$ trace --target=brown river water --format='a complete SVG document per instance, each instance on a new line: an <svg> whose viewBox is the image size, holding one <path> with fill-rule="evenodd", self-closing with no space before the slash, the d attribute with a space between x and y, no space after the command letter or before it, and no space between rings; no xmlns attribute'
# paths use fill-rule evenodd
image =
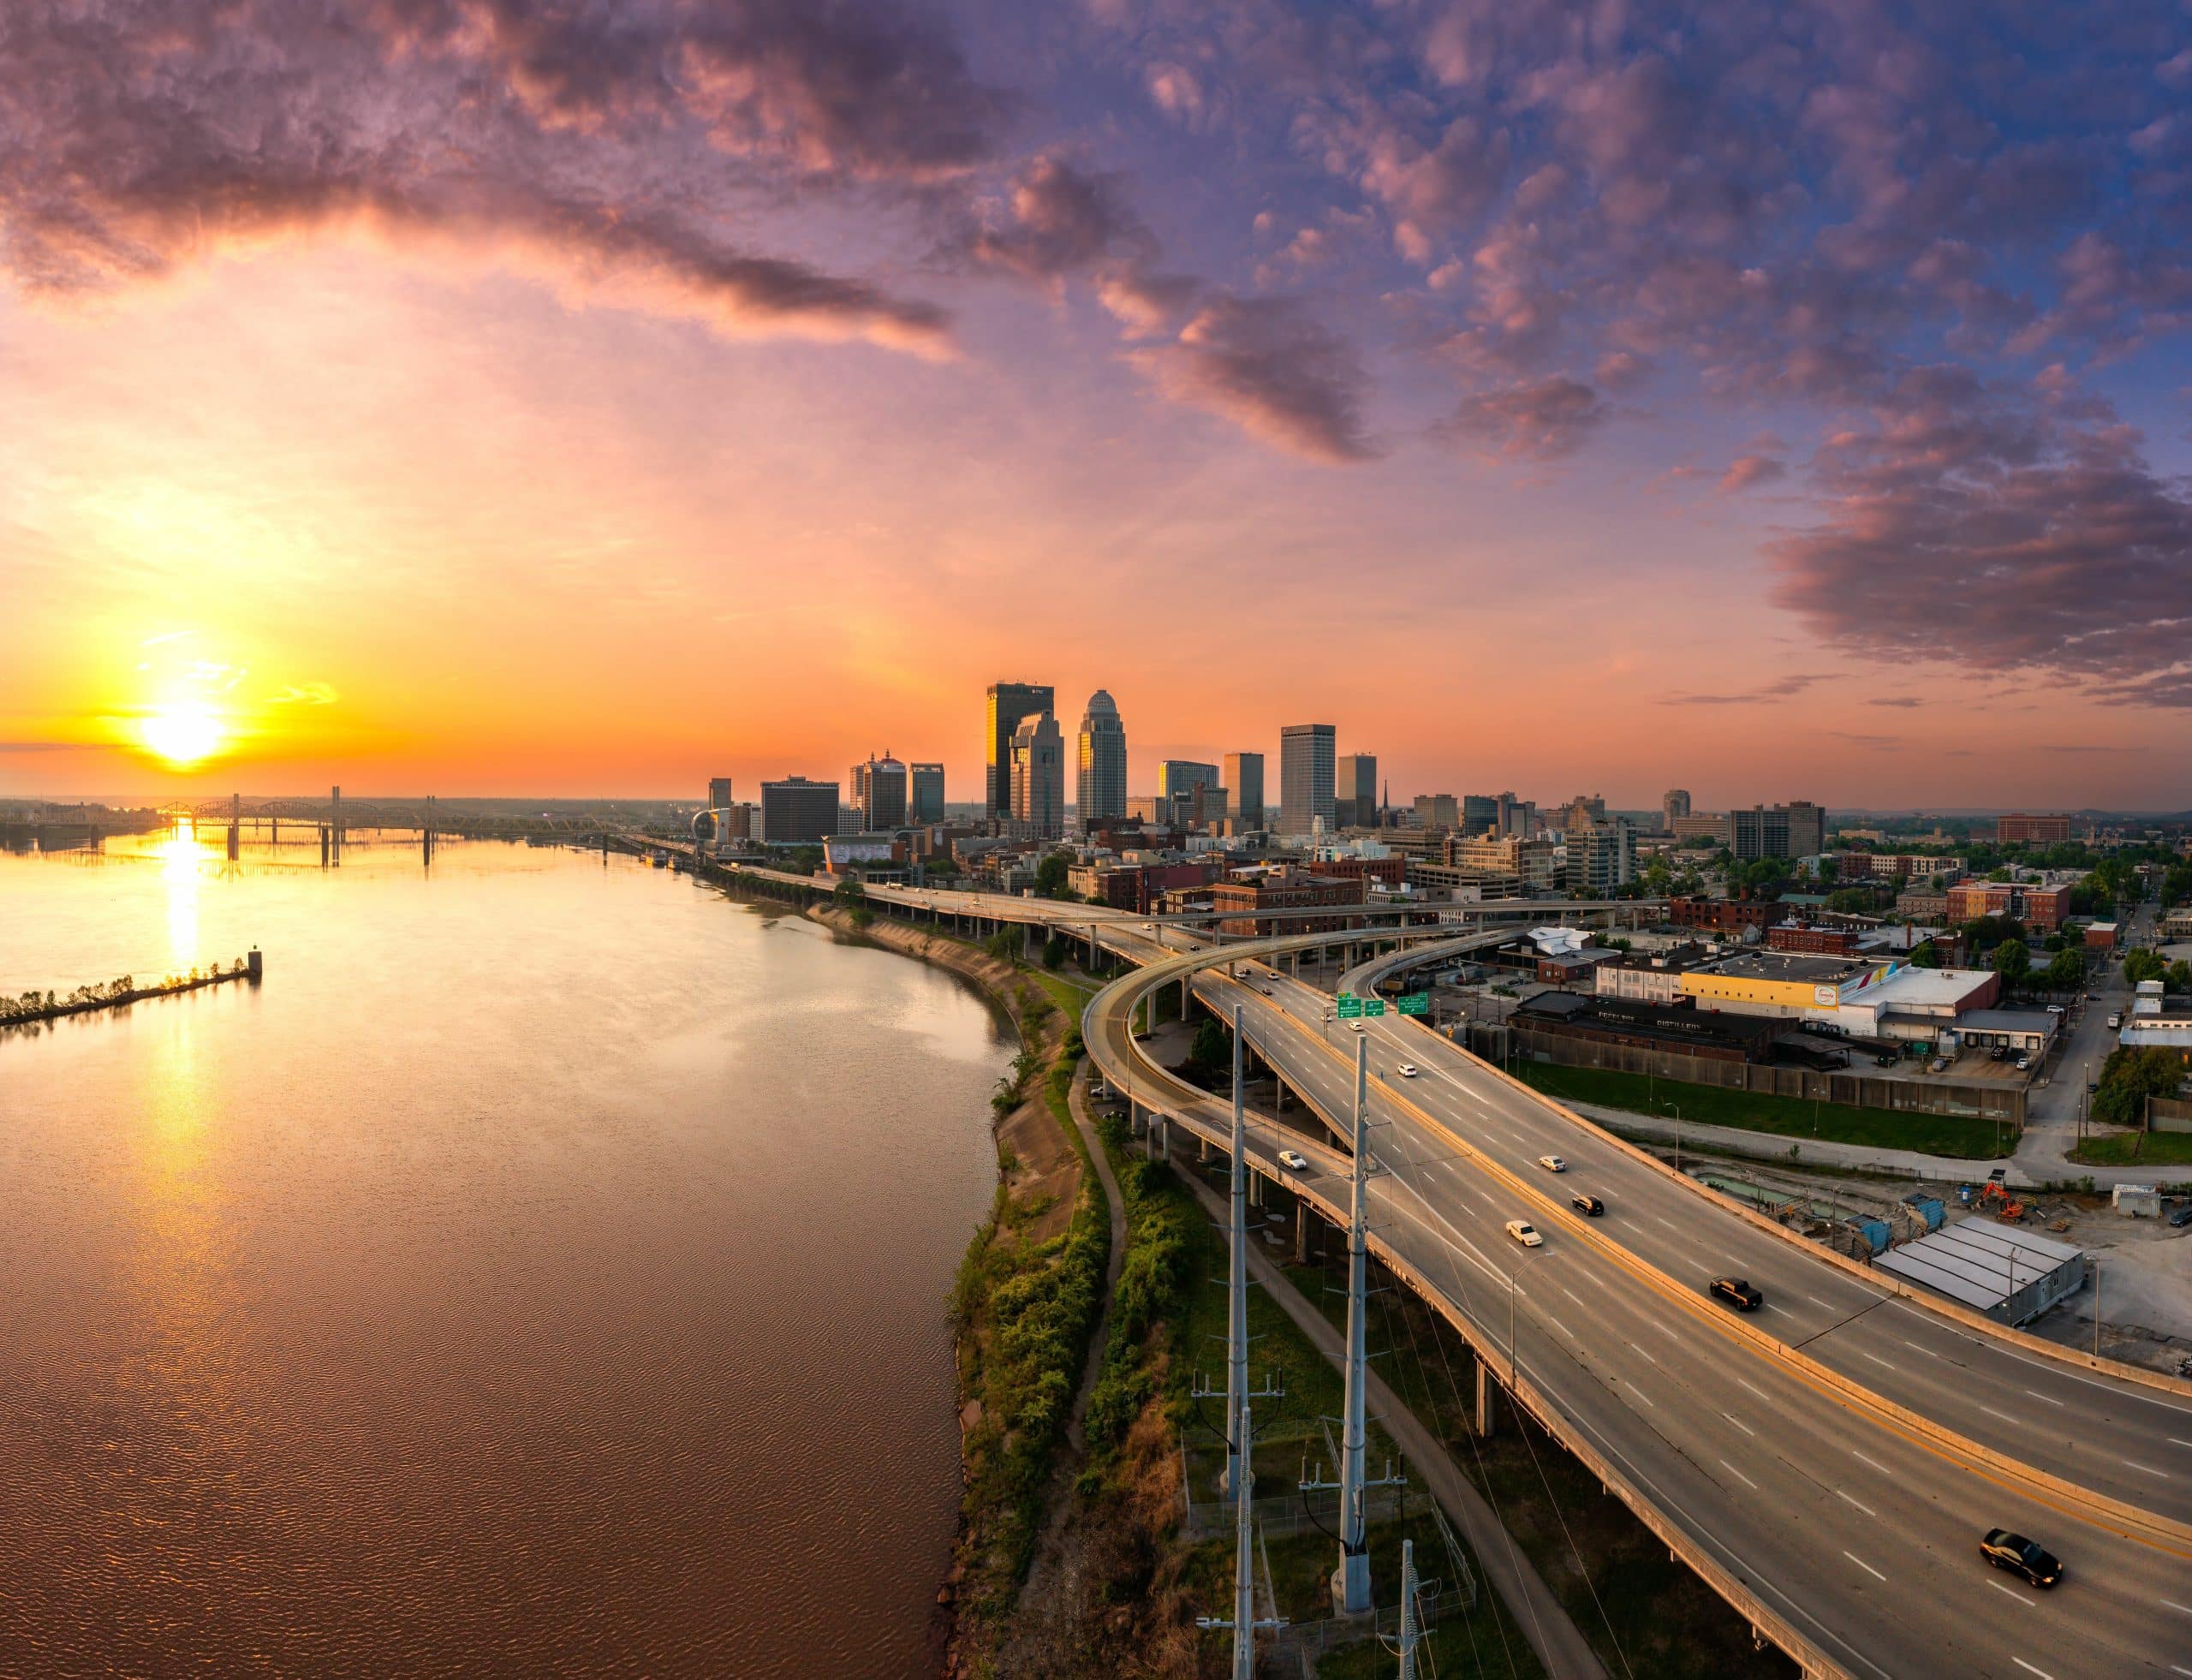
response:
<svg viewBox="0 0 2192 1680"><path fill-rule="evenodd" d="M225 985L0 1036L0 1675L674 1673L905 1677L926 1671L957 1505L957 1436L945 1296L995 1179L985 1098L1012 1053L1005 1027L955 977L617 857L484 843L445 843L427 871L413 845L354 845L339 870L320 870L316 847L244 851L146 837L89 854L0 857L0 993L157 975L264 949L265 985Z"/></svg>

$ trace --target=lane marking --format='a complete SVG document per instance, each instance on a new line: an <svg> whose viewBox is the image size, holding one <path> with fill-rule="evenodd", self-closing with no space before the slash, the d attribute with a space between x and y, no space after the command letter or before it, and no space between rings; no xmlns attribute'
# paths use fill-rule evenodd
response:
<svg viewBox="0 0 2192 1680"><path fill-rule="evenodd" d="M1576 1339L1568 1327L1556 1318L1547 1314L1547 1320L1564 1335L1568 1336L1571 1339Z"/></svg>
<svg viewBox="0 0 2192 1680"><path fill-rule="evenodd" d="M2192 1616L2192 1607L2165 1599L2158 1600L2165 1606L2189 1616Z"/></svg>
<svg viewBox="0 0 2192 1680"><path fill-rule="evenodd" d="M1580 1307L1587 1305L1581 1299L1564 1285L1561 1292Z"/></svg>
<svg viewBox="0 0 2192 1680"><path fill-rule="evenodd" d="M1831 1311L1836 1310L1830 1302L1825 1301L1815 1296L1806 1295L1806 1298L1816 1304L1826 1308Z"/></svg>
<svg viewBox="0 0 2192 1680"><path fill-rule="evenodd" d="M1885 1583L1887 1577L1855 1554L1844 1549L1843 1555L1881 1582Z"/></svg>
<svg viewBox="0 0 2192 1680"><path fill-rule="evenodd" d="M2036 1607L2036 1601L2025 1597L1997 1581L1990 1580L1987 1584L2028 1606Z"/></svg>
<svg viewBox="0 0 2192 1680"><path fill-rule="evenodd" d="M1758 1491L1758 1485L1745 1475L1723 1457L1719 1462L1732 1474L1754 1491Z"/></svg>
<svg viewBox="0 0 2192 1680"><path fill-rule="evenodd" d="M1739 1377L1737 1380L1739 1385L1762 1400L1766 1400L1771 1404L1770 1397L1747 1380Z"/></svg>
<svg viewBox="0 0 2192 1680"><path fill-rule="evenodd" d="M1877 1519L1877 1513L1873 1510L1838 1487L1835 1491L1838 1496L1867 1516Z"/></svg>
<svg viewBox="0 0 2192 1680"><path fill-rule="evenodd" d="M1655 1320L1647 1320L1655 1328L1673 1339L1682 1339L1678 1332L1667 1326Z"/></svg>
<svg viewBox="0 0 2192 1680"><path fill-rule="evenodd" d="M2149 1474L2165 1479L2173 1479L2170 1473L2127 1459L2120 1461L2127 1466Z"/></svg>
<svg viewBox="0 0 2192 1680"><path fill-rule="evenodd" d="M1660 1216L1653 1215L1654 1218L1664 1226L1671 1230L1677 1230L1680 1229L1671 1222Z"/></svg>
<svg viewBox="0 0 2192 1680"><path fill-rule="evenodd" d="M1637 1398L1643 1401L1647 1405L1656 1409L1655 1403L1640 1389L1632 1383L1629 1385L1629 1391Z"/></svg>
<svg viewBox="0 0 2192 1680"><path fill-rule="evenodd" d="M2052 1676L2019 1658L2013 1658L2013 1661L2019 1666L2037 1676L2040 1677L2040 1680L2055 1680Z"/></svg>
<svg viewBox="0 0 2192 1680"><path fill-rule="evenodd" d="M1892 1474L1885 1467L1861 1452L1852 1449L1852 1454L1861 1462L1884 1474Z"/></svg>
<svg viewBox="0 0 2192 1680"><path fill-rule="evenodd" d="M1786 1309L1772 1302L1763 1303L1767 1311L1786 1316L1796 1316Z"/></svg>
<svg viewBox="0 0 2192 1680"><path fill-rule="evenodd" d="M2062 1400L2028 1388L2023 1391L2028 1395L2058 1407L2063 1407L2066 1403Z"/></svg>
<svg viewBox="0 0 2192 1680"><path fill-rule="evenodd" d="M1626 1343L1653 1364L1656 1365L1658 1361L1653 1356L1633 1342Z"/></svg>
<svg viewBox="0 0 2192 1680"><path fill-rule="evenodd" d="M1860 1355L1885 1368L1897 1371L1900 1368L1890 1361L1863 1349L1858 1349Z"/></svg>
<svg viewBox="0 0 2192 1680"><path fill-rule="evenodd" d="M2192 1448L2192 1441L2186 1440L2173 1437L2168 1437L2167 1439L2172 1444L2189 1448Z"/></svg>
<svg viewBox="0 0 2192 1680"><path fill-rule="evenodd" d="M1723 1411L1720 1415L1740 1429L1748 1436L1754 1436L1756 1432L1732 1415Z"/></svg>
<svg viewBox="0 0 2192 1680"><path fill-rule="evenodd" d="M1943 1356L1936 1351L1906 1338L1903 1338L1905 1345L1928 1356L1938 1359Z"/></svg>
<svg viewBox="0 0 2192 1680"><path fill-rule="evenodd" d="M1990 1407L1982 1405L1978 1409L1998 1419L2015 1424L2019 1424L2022 1421L2010 1415Z"/></svg>

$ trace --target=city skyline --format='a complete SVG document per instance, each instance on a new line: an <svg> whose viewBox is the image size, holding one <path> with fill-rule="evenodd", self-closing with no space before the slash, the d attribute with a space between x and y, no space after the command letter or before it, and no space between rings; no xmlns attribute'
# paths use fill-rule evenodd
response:
<svg viewBox="0 0 2192 1680"><path fill-rule="evenodd" d="M681 6L545 14L535 32L459 29L453 9L167 5L188 57L98 6L74 29L33 8L9 37L22 74L0 116L27 168L1 186L0 329L12 402L0 423L0 791L418 785L489 793L646 794L724 762L744 778L849 765L887 735L974 774L962 695L992 670L1047 669L1068 694L1108 686L1137 723L1135 766L1271 744L1281 711L1339 719L1401 788L1591 785L1641 807L1671 775L1760 797L1793 754L1826 800L2131 806L2192 779L2192 629L2165 609L2192 578L2181 99L2192 70L2167 10L2127 8L2111 30L1970 17L1655 6L1589 33L1434 8L1218 6L1139 28L1133 9L864 8L834 33L707 32ZM1190 664L1159 634L1185 599L1223 599L1227 634Z"/></svg>

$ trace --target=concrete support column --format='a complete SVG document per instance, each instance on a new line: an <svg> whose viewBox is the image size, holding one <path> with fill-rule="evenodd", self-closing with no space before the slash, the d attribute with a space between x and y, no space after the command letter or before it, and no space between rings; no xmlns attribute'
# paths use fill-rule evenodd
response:
<svg viewBox="0 0 2192 1680"><path fill-rule="evenodd" d="M1137 1139L1145 1137L1147 1134L1147 1122L1138 1100L1129 1097L1129 1126L1130 1136Z"/></svg>
<svg viewBox="0 0 2192 1680"><path fill-rule="evenodd" d="M1198 1136L1198 1164L1206 1165L1210 1158L1210 1145L1207 1137Z"/></svg>
<svg viewBox="0 0 2192 1680"><path fill-rule="evenodd" d="M1168 1165L1172 1161L1170 1151L1170 1117L1159 1115L1157 1119L1159 1158Z"/></svg>
<svg viewBox="0 0 2192 1680"><path fill-rule="evenodd" d="M1475 1365L1475 1390L1474 1428L1479 1438L1490 1438L1495 1431L1498 1391L1498 1385L1489 1367L1480 1360Z"/></svg>
<svg viewBox="0 0 2192 1680"><path fill-rule="evenodd" d="M1249 1201L1251 1206L1260 1207L1266 1205L1265 1179L1261 1174L1252 1171L1249 1174Z"/></svg>
<svg viewBox="0 0 2192 1680"><path fill-rule="evenodd" d="M1307 1235L1311 1210L1306 1200L1296 1197L1295 1212L1295 1260L1297 1265L1306 1264L1307 1258Z"/></svg>

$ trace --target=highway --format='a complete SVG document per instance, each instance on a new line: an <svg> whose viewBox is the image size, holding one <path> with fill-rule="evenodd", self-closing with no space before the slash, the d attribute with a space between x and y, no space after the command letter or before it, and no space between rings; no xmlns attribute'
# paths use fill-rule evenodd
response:
<svg viewBox="0 0 2192 1680"><path fill-rule="evenodd" d="M1390 1016L1364 1023L1370 1049L1373 1250L1456 1326L1537 1416L1730 1600L1811 1671L1863 1676L2000 1676L2005 1680L2192 1674L2192 1395L2107 1374L1891 1295L1784 1234L1759 1226L1411 1020ZM1100 1071L1147 1108L1223 1147L1230 1104L1183 1084L1147 1058L1129 1028L1140 998L1183 978L1225 1020L1241 1004L1249 1045L1330 1123L1343 1125L1352 1098L1354 1032L1323 1018L1331 996L1261 962L1345 937L1310 933L1211 948L1198 933L1111 911L986 896L870 888L908 907L1070 927L1147 966L1096 995L1082 1032ZM1343 1218L1349 1158L1335 1143L1255 1116L1248 1153L1256 1169L1296 1189L1337 1224ZM2031 1534L2065 1560L2064 1583L2044 1594L1983 1564L1978 1537L1997 1525ZM1766 1310L1739 1319L1702 1291L1722 1272L1746 1276L1766 1292ZM1510 1218L1529 1218L1546 1246L1523 1250L1503 1232ZM1352 970L1346 985L1361 992L1400 959L1385 956ZM1587 1221L1566 1206L1578 1189L1606 1200L1606 1217ZM1281 1147L1309 1158L1299 1176L1277 1165ZM1535 1165L1548 1152L1570 1164L1558 1177Z"/></svg>

